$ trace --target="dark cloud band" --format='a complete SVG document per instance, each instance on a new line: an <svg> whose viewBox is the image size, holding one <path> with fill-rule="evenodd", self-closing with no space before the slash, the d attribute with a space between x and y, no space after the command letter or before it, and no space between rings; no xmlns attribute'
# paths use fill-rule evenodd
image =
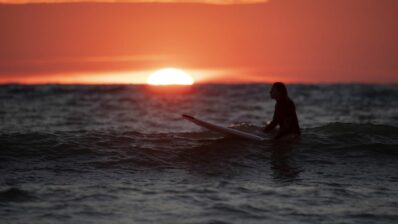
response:
<svg viewBox="0 0 398 224"><path fill-rule="evenodd" d="M267 0L0 0L0 4L20 4L43 3L62 3L85 2L106 2L110 3L114 2L137 3L192 3L215 4L223 5L238 4L246 4L263 3L269 1Z"/></svg>

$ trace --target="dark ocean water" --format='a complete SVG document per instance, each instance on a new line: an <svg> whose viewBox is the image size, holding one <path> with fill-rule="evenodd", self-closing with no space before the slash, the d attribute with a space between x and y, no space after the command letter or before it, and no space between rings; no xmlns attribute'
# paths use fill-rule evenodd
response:
<svg viewBox="0 0 398 224"><path fill-rule="evenodd" d="M398 85L293 85L288 87L291 97L295 101L302 131L301 139L295 142L255 142L225 137L204 130L180 118L183 112L211 121L255 133L272 117L274 102L268 97L269 85L197 85L182 93L165 94L142 86L72 86L54 85L32 86L0 85L0 223L379 223L398 223Z"/></svg>

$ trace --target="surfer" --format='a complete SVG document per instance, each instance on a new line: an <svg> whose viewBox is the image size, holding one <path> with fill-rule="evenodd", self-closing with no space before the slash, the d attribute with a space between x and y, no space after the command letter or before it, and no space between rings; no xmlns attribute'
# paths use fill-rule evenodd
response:
<svg viewBox="0 0 398 224"><path fill-rule="evenodd" d="M271 132L279 124L279 129L277 133L274 137L274 139L279 139L286 136L300 136L300 129L297 116L294 102L289 98L286 86L281 82L275 82L272 86L270 93L272 99L276 100L275 108L273 118L271 122L262 130L265 132Z"/></svg>

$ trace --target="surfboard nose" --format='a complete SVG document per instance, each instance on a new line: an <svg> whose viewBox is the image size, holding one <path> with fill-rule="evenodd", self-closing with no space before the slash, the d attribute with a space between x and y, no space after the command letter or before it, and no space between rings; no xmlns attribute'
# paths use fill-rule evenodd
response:
<svg viewBox="0 0 398 224"><path fill-rule="evenodd" d="M194 117L186 114L182 114L182 117L192 119L196 119Z"/></svg>

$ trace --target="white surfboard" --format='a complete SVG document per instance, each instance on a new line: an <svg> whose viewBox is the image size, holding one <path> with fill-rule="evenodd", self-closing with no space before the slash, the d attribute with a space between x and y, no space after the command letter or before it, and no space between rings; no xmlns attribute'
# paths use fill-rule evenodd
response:
<svg viewBox="0 0 398 224"><path fill-rule="evenodd" d="M250 140L262 141L265 140L263 137L249 133L230 128L221 126L221 125L216 124L204 121L189 115L183 114L182 117L187 120L197 125L215 132L220 133L226 135L230 135Z"/></svg>

